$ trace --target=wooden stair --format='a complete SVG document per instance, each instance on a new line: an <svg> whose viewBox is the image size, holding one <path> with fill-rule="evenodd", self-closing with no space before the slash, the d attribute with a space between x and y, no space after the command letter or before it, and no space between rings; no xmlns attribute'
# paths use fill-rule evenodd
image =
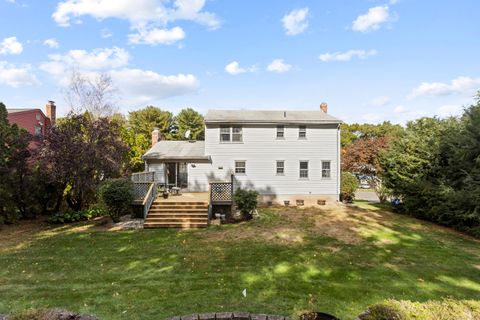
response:
<svg viewBox="0 0 480 320"><path fill-rule="evenodd" d="M208 202L168 202L155 200L149 211L146 219L144 223L144 228L180 228L184 229L197 228L203 228L208 226Z"/></svg>

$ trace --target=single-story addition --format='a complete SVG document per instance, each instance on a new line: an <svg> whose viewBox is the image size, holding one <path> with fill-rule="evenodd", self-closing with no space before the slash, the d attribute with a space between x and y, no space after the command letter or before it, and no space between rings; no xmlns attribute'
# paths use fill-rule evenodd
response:
<svg viewBox="0 0 480 320"><path fill-rule="evenodd" d="M239 188L255 189L260 193L260 202L283 204L288 200L293 206L299 198L306 205L316 205L318 200L325 200L329 203L338 201L340 190L340 125L342 121L328 114L326 104L322 103L318 111L272 111L250 110L209 110L205 118L205 141L159 141L159 133L156 129L152 134L152 148L143 155L147 172L154 172L156 182L169 188L175 187L180 188L185 192L209 192L211 183L222 182L232 183L234 189Z"/></svg>

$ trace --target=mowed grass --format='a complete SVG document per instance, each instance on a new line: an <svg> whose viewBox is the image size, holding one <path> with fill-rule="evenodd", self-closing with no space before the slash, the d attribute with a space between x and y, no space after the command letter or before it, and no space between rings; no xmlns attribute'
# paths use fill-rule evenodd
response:
<svg viewBox="0 0 480 320"><path fill-rule="evenodd" d="M191 231L158 230L111 231L99 226L78 224L64 227L10 227L0 230L0 286L0 313L11 313L30 308L60 308L96 315L102 319L163 319L177 315L208 312L233 311L295 315L304 310L318 310L335 314L343 319L352 319L368 306L388 298L421 301L446 297L458 299L480 299L480 242L447 229L390 212L365 203L359 203L357 207L341 207L325 209L261 209L259 218L251 222ZM247 288L247 297L241 294Z"/></svg>

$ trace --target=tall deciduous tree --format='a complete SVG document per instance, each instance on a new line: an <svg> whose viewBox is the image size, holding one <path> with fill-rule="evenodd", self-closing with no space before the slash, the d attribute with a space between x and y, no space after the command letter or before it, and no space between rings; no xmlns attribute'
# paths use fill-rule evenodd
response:
<svg viewBox="0 0 480 320"><path fill-rule="evenodd" d="M65 91L65 99L70 108L73 113L78 114L86 112L90 114L96 119L103 117L111 116L117 109L115 105L117 91L113 83L111 76L105 73L97 75L90 75L84 74L73 68L70 73L68 81L69 81Z"/></svg>
<svg viewBox="0 0 480 320"><path fill-rule="evenodd" d="M376 191L377 195L382 202L386 201L387 195L387 191L383 186L379 177L379 175L382 171L379 158L381 152L387 149L391 138L383 136L373 136L371 137L365 137L357 140L343 150L342 161L342 171L347 171L361 176L366 179L372 188Z"/></svg>
<svg viewBox="0 0 480 320"><path fill-rule="evenodd" d="M158 128L165 139L170 139L174 124L172 112L164 111L157 107L149 106L145 108L137 111L130 112L128 118L130 126L133 130L135 134L142 134L149 138L154 128Z"/></svg>
<svg viewBox="0 0 480 320"><path fill-rule="evenodd" d="M60 185L63 192L57 196L57 205L64 196L69 207L75 210L82 209L95 199L96 192L100 183L107 178L120 176L127 148L121 140L119 125L107 118L91 119L89 115L71 115L52 129L46 139L40 154L41 167L47 172L51 181Z"/></svg>
<svg viewBox="0 0 480 320"><path fill-rule="evenodd" d="M191 108L187 108L182 110L175 118L176 132L174 137L178 140L204 140L204 133L205 129L204 120L203 116L199 113ZM188 130L190 132L189 137L185 137Z"/></svg>
<svg viewBox="0 0 480 320"><path fill-rule="evenodd" d="M399 125L392 124L388 121L386 121L381 124L347 124L345 123L341 125L341 141L342 147L346 147L353 143L359 139L373 137L389 137L395 139L401 136L403 132L403 128Z"/></svg>
<svg viewBox="0 0 480 320"><path fill-rule="evenodd" d="M30 138L30 134L23 129L21 129L15 124L10 125L7 119L7 111L4 104L0 102L0 222L4 221L11 222L17 216L24 216L28 214L28 209L33 204L29 200L31 196L29 189L30 185L28 181L30 172L28 163L30 156L30 152L28 148Z"/></svg>

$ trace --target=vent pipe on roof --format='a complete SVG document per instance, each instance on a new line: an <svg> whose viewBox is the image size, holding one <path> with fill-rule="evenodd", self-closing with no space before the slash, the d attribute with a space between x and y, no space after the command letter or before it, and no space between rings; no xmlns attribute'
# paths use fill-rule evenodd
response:
<svg viewBox="0 0 480 320"><path fill-rule="evenodd" d="M321 112L322 111L325 113L329 112L328 111L328 104L326 102L322 102L320 105Z"/></svg>

